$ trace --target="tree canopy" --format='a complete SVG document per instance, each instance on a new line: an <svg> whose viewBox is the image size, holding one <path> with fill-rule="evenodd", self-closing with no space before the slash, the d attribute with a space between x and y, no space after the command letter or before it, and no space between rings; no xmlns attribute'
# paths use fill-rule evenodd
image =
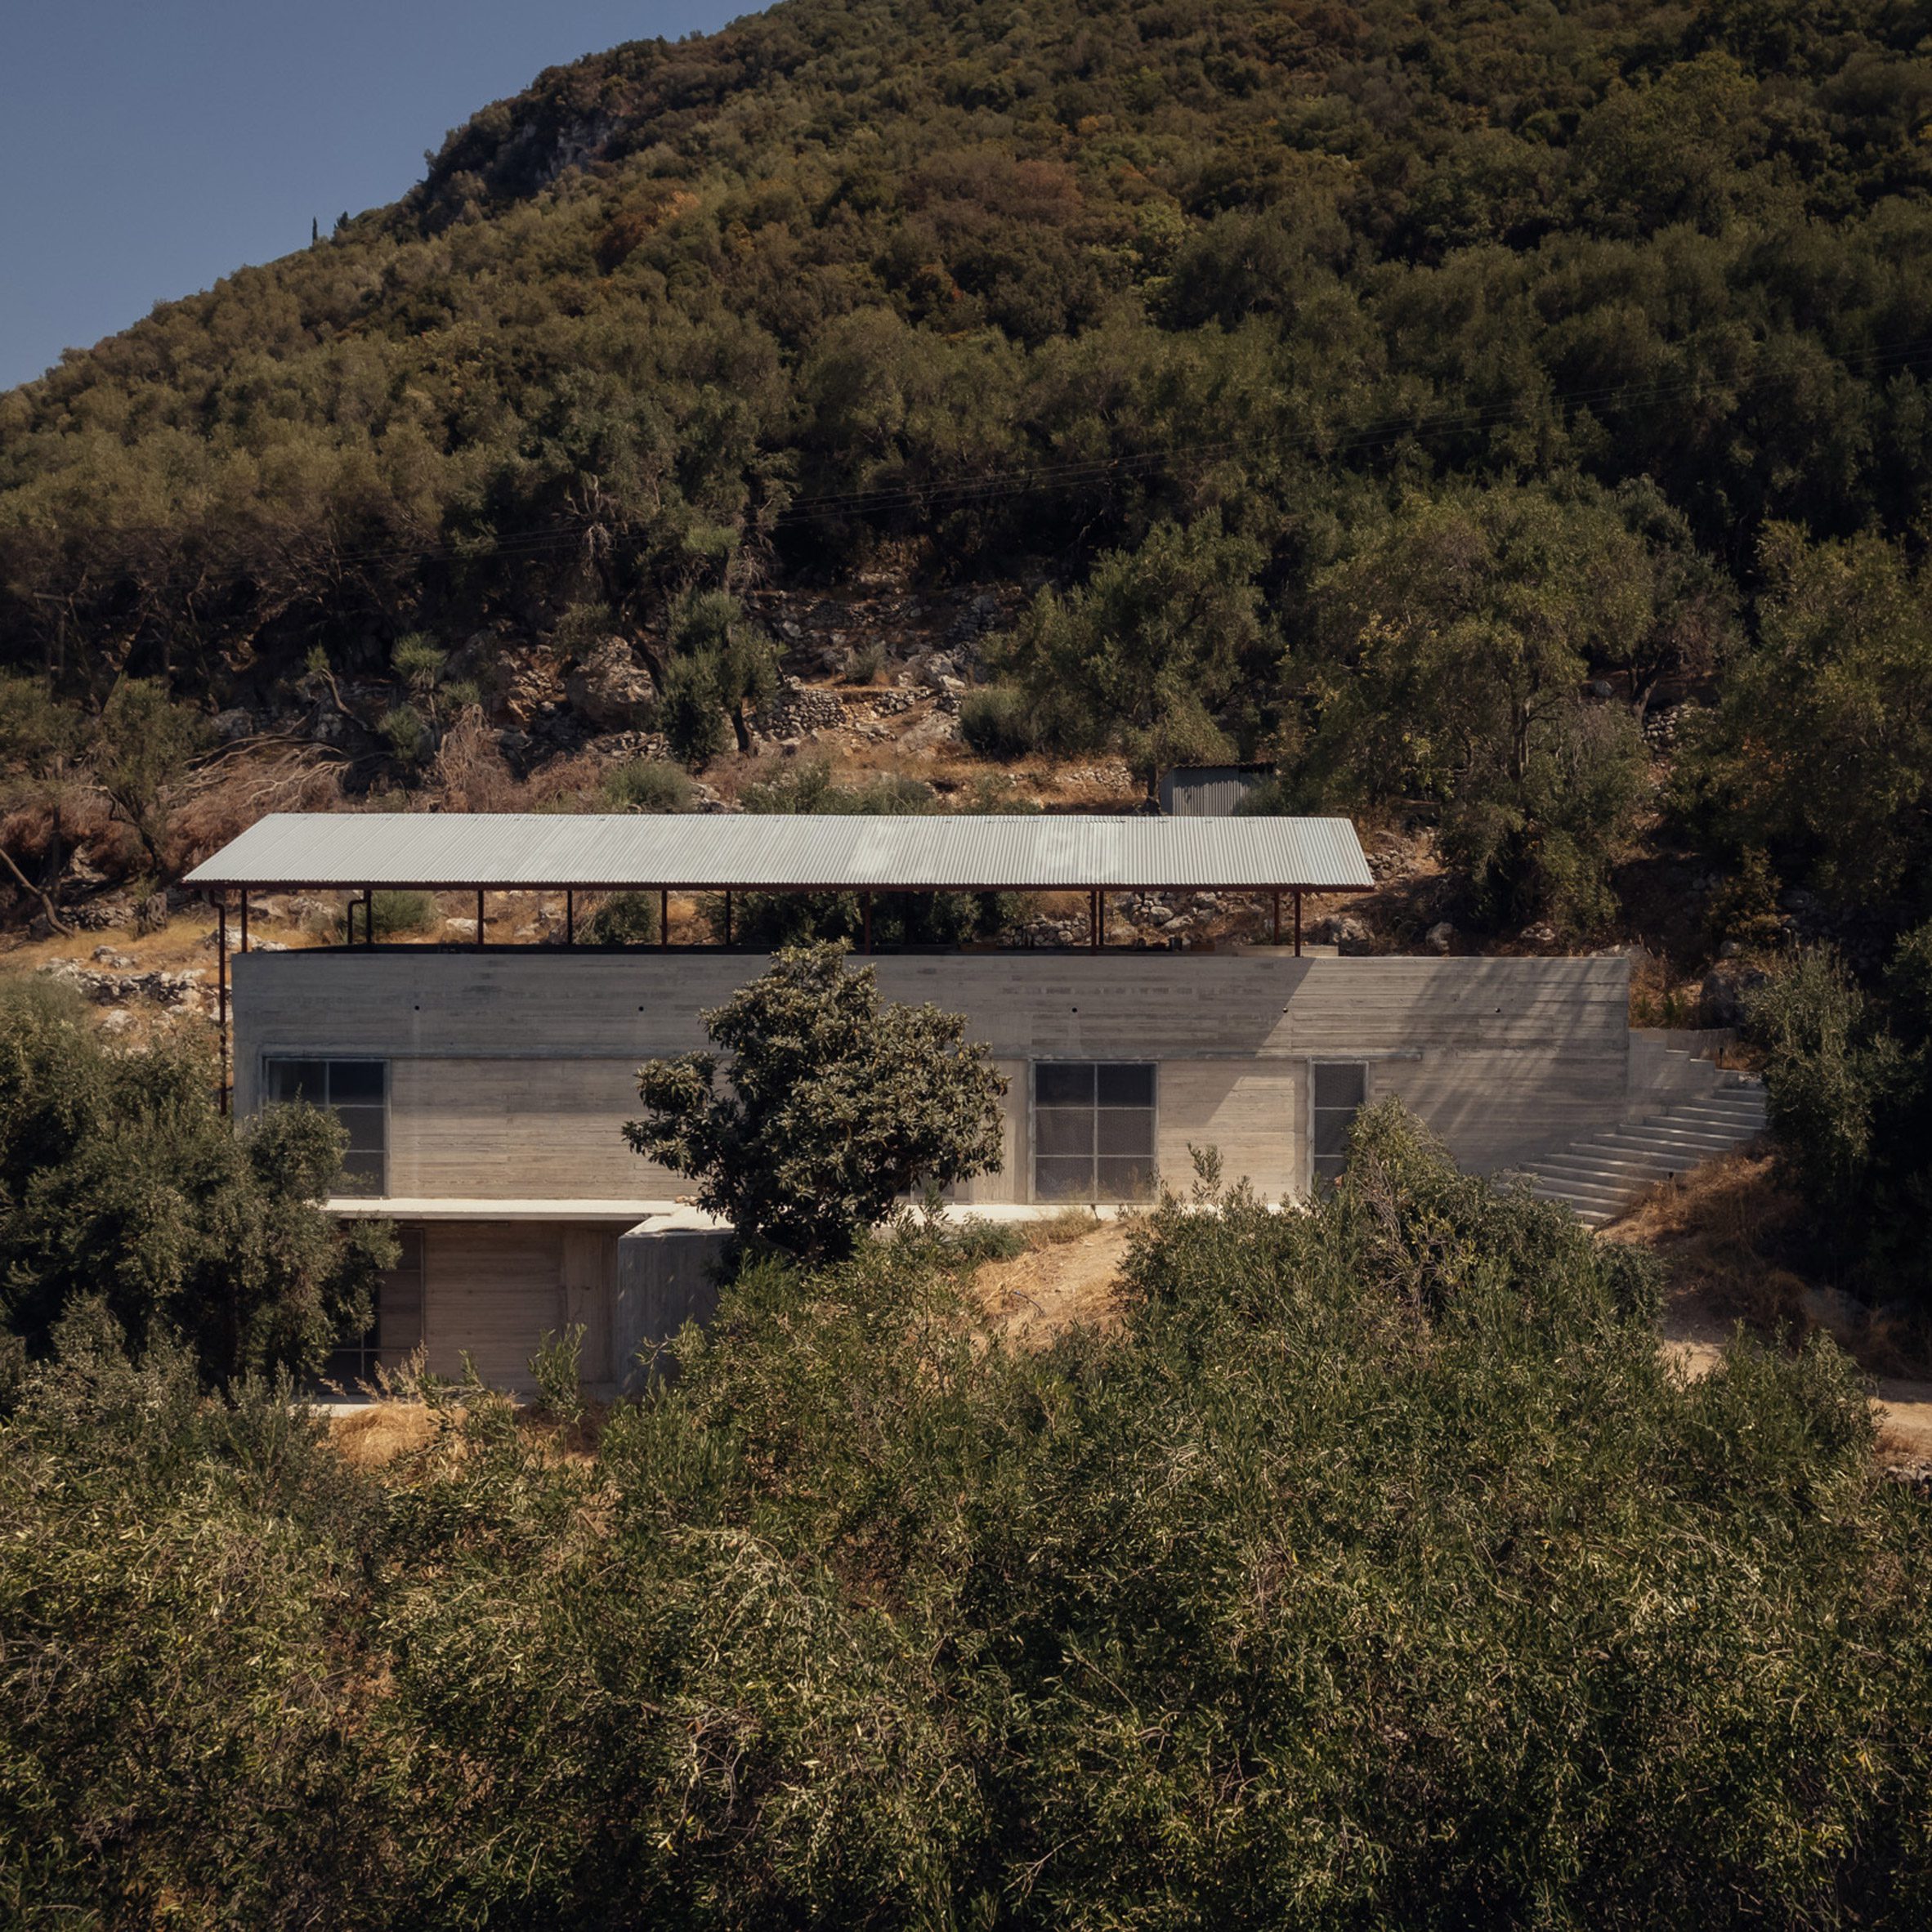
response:
<svg viewBox="0 0 1932 1932"><path fill-rule="evenodd" d="M272 1108L239 1134L217 1108L210 1061L190 1049L114 1049L48 988L26 985L0 996L0 1304L7 1328L33 1352L45 1353L60 1322L83 1303L99 1303L136 1350L177 1337L210 1384L279 1368L313 1371L340 1335L366 1326L376 1275L393 1256L393 1237L374 1223L339 1228L320 1210L339 1173L344 1136L334 1120L308 1108Z"/></svg>
<svg viewBox="0 0 1932 1932"><path fill-rule="evenodd" d="M848 968L843 944L825 943L778 950L767 970L704 1017L711 1038L730 1058L707 1052L646 1064L638 1078L648 1116L624 1128L635 1151L699 1182L699 1205L729 1219L740 1240L812 1261L844 1259L860 1237L916 1188L940 1187L997 1168L1003 1143L999 1098L1006 1089L982 1044L964 1042L964 1020L933 1007L880 1001L872 968Z"/></svg>
<svg viewBox="0 0 1932 1932"><path fill-rule="evenodd" d="M632 43L549 72L454 132L405 199L149 318L0 400L0 654L95 713L129 677L211 707L286 697L308 663L396 684L384 736L405 777L432 754L451 685L490 695L508 654L539 639L566 650L587 612L652 666L660 722L693 763L743 733L772 666L745 604L755 587L857 583L883 569L942 582L1018 581L1030 600L1010 660L1031 716L1003 689L971 711L977 741L1114 744L1140 765L1237 750L1359 810L1396 784L1447 795L1483 916L1599 921L1608 906L1600 852L1628 819L1630 736L1562 690L1581 671L1639 720L1658 701L1739 696L1712 756L1754 739L1756 709L1822 720L1790 792L1890 813L1914 728L1902 695L1876 768L1858 731L1834 731L1831 654L1789 646L1811 571L1847 570L1900 664L1928 629L1916 607L1880 618L1875 573L1893 555L1910 605L1932 493L1925 342L1932 306L1932 78L1920 9L1876 0L1818 9L1617 0L1579 12L1470 0L1438 8L1119 0L1103 5L788 1L709 37ZM1787 807L1751 798L1694 820L1727 865L1744 837L1784 841L1773 870L1831 894L1868 885ZM1872 874L1909 916L1926 908L1911 865ZM1456 601L1455 540L1490 553L1472 597ZM1406 540L1420 544L1409 610L1368 591L1400 583ZM1413 621L1424 586L1456 604L1429 638Z"/></svg>
<svg viewBox="0 0 1932 1932"><path fill-rule="evenodd" d="M1237 1188L1162 1205L1132 1245L1117 1326L1077 1328L1040 1352L1006 1344L972 1290L978 1247L919 1229L812 1274L764 1263L727 1290L713 1334L682 1338L677 1378L610 1415L595 1447L568 1455L481 1389L436 1392L420 1447L367 1474L266 1390L217 1409L166 1347L132 1362L83 1320L64 1326L55 1357L0 1390L0 1884L48 1912L270 1927L972 1925L1018 1929L1380 1924L1424 1928L1924 1923L1932 1884L1926 1838L1932 1560L1926 1497L1875 1468L1868 1408L1849 1366L1822 1338L1795 1356L1738 1344L1696 1383L1660 1355L1647 1270L1559 1209L1460 1174L1386 1108L1357 1123L1348 1174L1305 1214L1272 1214Z"/></svg>

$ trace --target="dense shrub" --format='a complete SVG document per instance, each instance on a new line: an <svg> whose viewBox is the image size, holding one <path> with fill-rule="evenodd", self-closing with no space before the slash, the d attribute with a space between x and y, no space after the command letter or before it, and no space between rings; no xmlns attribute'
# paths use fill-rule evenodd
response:
<svg viewBox="0 0 1932 1932"><path fill-rule="evenodd" d="M393 1257L393 1237L373 1223L339 1228L320 1209L338 1175L344 1138L334 1120L306 1107L273 1108L239 1134L217 1109L212 1062L185 1048L132 1051L107 1047L87 1019L30 986L9 989L0 1002L0 1299L8 1330L40 1353L68 1310L97 1299L138 1348L172 1335L186 1339L203 1375L214 1383L270 1368L314 1369L338 1335L365 1327L375 1273Z"/></svg>
<svg viewBox="0 0 1932 1932"><path fill-rule="evenodd" d="M441 929L442 916L434 894L422 890L384 889L373 892L365 909L363 901L353 899L322 928L338 938L363 943L369 936L365 919L378 940L424 934Z"/></svg>
<svg viewBox="0 0 1932 1932"><path fill-rule="evenodd" d="M1036 749L1040 732L1033 701L1025 691L1010 685L995 685L965 692L959 700L959 722L961 738L980 757L1002 760L1018 758Z"/></svg>
<svg viewBox="0 0 1932 1932"><path fill-rule="evenodd" d="M1786 1178L1809 1210L1805 1225L1823 1263L1841 1271L1869 1298L1916 1302L1921 1314L1932 1315L1932 1246L1925 1237L1926 1216L1932 1212L1932 924L1901 939L1879 984L1862 989L1829 951L1809 951L1789 964L1752 997L1746 1013L1749 1032L1764 1049L1769 1122Z"/></svg>
<svg viewBox="0 0 1932 1932"><path fill-rule="evenodd" d="M598 807L606 812L646 813L681 812L689 809L693 795L692 783L683 769L663 759L637 759L611 767L601 776L598 785Z"/></svg>
<svg viewBox="0 0 1932 1932"><path fill-rule="evenodd" d="M586 937L593 944L628 946L655 944L660 937L660 905L657 894L642 891L611 893L597 909L586 925Z"/></svg>
<svg viewBox="0 0 1932 1932"><path fill-rule="evenodd" d="M709 1337L683 1336L678 1379L608 1419L596 1457L563 1457L480 1389L433 1411L430 1442L375 1478L351 1475L268 1390L213 1410L165 1348L131 1367L83 1317L7 1401L0 1432L0 1882L13 1910L256 1925L981 1925L987 1926L1919 1925L1932 1901L1925 1819L1932 1561L1926 1500L1875 1472L1865 1402L1827 1342L1790 1357L1739 1343L1706 1380L1687 1386L1658 1356L1645 1271L1554 1208L1459 1175L1398 1116L1362 1122L1348 1176L1307 1215L1267 1213L1238 1189L1161 1208L1134 1238L1120 1329L1075 1331L1040 1355L989 1345L947 1237L917 1229L808 1279L761 1266L730 1290Z"/></svg>

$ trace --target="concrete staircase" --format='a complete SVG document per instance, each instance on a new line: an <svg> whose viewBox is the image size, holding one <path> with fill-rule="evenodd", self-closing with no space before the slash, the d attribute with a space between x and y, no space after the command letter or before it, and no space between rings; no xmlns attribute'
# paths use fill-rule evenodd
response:
<svg viewBox="0 0 1932 1932"><path fill-rule="evenodd" d="M1753 1076L1727 1073L1703 1093L1658 1097L1667 1102L1657 1111L1527 1164L1519 1172L1538 1196L1569 1205L1586 1225L1600 1228L1619 1217L1643 1191L1746 1143L1764 1130L1766 1102L1761 1084Z"/></svg>

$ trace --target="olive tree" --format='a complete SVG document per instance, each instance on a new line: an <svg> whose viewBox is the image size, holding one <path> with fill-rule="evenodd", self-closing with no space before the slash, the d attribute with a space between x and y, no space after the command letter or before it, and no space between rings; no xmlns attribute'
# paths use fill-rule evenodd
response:
<svg viewBox="0 0 1932 1932"><path fill-rule="evenodd" d="M711 1040L731 1058L707 1050L645 1064L637 1077L647 1118L626 1125L624 1136L637 1152L700 1182L699 1204L730 1220L740 1239L814 1262L842 1259L916 1186L943 1185L998 1168L1004 1080L991 1067L986 1046L964 1041L964 1019L932 1006L881 1002L873 968L847 969L843 946L826 943L778 951L767 971L704 1017Z"/></svg>
<svg viewBox="0 0 1932 1932"><path fill-rule="evenodd" d="M44 1353L63 1318L83 1302L103 1302L136 1350L175 1336L190 1347L204 1381L218 1385L253 1371L315 1369L337 1335L366 1325L376 1277L395 1258L394 1238L381 1223L333 1224L320 1205L339 1172L343 1136L333 1118L308 1108L275 1108L238 1134L218 1110L212 1061L184 1046L136 1052L110 1047L59 990L28 985L0 998L0 1317L33 1353Z"/></svg>

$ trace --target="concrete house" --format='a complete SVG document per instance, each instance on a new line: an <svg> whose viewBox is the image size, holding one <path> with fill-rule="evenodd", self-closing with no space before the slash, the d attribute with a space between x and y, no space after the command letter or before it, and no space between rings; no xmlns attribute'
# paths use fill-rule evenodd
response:
<svg viewBox="0 0 1932 1932"><path fill-rule="evenodd" d="M423 1348L433 1370L454 1374L466 1351L487 1380L519 1386L541 1333L581 1322L587 1380L619 1382L664 1313L651 1289L666 1232L694 1223L675 1199L690 1183L633 1155L619 1131L637 1113L637 1065L705 1044L700 1015L763 968L762 956L727 945L597 947L577 940L585 899L615 890L721 894L849 891L865 906L885 892L1018 891L1085 894L1086 946L881 953L873 959L883 995L960 1011L1009 1079L1002 1169L957 1191L962 1206L1003 1215L1147 1198L1163 1176L1186 1183L1191 1147L1210 1145L1268 1198L1290 1200L1339 1169L1348 1121L1366 1103L1397 1095L1474 1169L1535 1169L1543 1187L1600 1217L1606 1202L1561 1165L1607 1134L1647 1134L1599 1193L1732 1143L1756 1125L1753 1097L1721 1091L1715 1068L1630 1031L1626 959L1316 956L1300 943L1303 897L1366 890L1373 883L1353 826L1338 819L985 816L911 818L370 815L272 815L189 875L241 929L221 1006L237 1115L297 1096L338 1113L351 1149L335 1211L396 1221L404 1254L349 1370ZM1262 894L1275 943L1178 953L1105 944L1109 895L1175 888ZM350 894L349 944L272 953L248 946L249 895L300 889ZM475 896L476 941L456 945L372 943L369 895L403 887ZM561 920L548 944L490 942L485 920L491 894L543 894Z"/></svg>

